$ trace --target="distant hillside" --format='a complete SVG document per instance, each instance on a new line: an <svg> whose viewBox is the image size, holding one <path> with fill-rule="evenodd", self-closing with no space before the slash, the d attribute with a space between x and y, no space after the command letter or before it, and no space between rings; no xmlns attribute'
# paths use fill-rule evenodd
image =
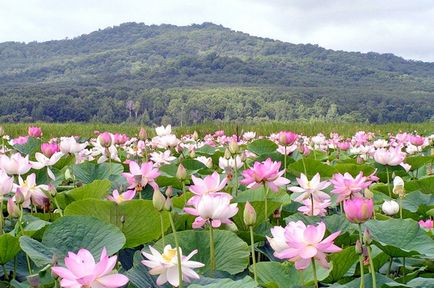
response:
<svg viewBox="0 0 434 288"><path fill-rule="evenodd" d="M334 121L364 121L378 123L393 121L406 121L417 122L429 120L434 114L434 63L406 60L392 54L358 53L328 50L315 45L297 45L264 38L255 37L210 23L180 27L171 25L151 25L126 23L119 26L93 32L70 40L25 43L7 42L0 44L0 121L96 121L115 122L132 121L149 124L164 122L188 124L201 122L213 119L234 120L275 120L310 119Z"/></svg>

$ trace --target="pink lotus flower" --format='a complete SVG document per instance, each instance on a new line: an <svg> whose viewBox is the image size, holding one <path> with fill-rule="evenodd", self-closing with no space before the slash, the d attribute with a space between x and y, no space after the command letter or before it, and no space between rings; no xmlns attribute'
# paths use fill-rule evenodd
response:
<svg viewBox="0 0 434 288"><path fill-rule="evenodd" d="M200 197L209 193L217 192L222 191L226 184L228 180L226 177L220 182L220 175L215 171L212 175L208 175L203 179L196 177L192 174L192 180L194 184L189 187L190 191L195 194L187 203L189 205L195 205L200 199Z"/></svg>
<svg viewBox="0 0 434 288"><path fill-rule="evenodd" d="M145 186L149 184L155 190L159 188L155 180L160 174L158 169L153 167L153 163L151 162L142 163L141 167L134 161L129 161L129 167L130 173L121 173L127 180L129 184L128 189L135 189L140 192Z"/></svg>
<svg viewBox="0 0 434 288"><path fill-rule="evenodd" d="M12 140L13 145L23 145L27 143L28 141L28 136L20 136Z"/></svg>
<svg viewBox="0 0 434 288"><path fill-rule="evenodd" d="M142 264L150 268L149 274L154 275L159 275L156 282L157 285L163 285L167 282L176 287L180 286L177 257L177 249L170 246L172 245L166 245L162 254L152 247L149 246L151 253L142 252L143 256L149 259L141 261ZM206 266L199 262L189 260L199 251L194 250L187 256L183 256L181 248L179 248L181 256L181 264L182 280L189 283L193 279L198 279L201 277L192 269Z"/></svg>
<svg viewBox="0 0 434 288"><path fill-rule="evenodd" d="M328 208L331 204L330 200L328 199L327 199L323 201L318 201L314 200L313 203L314 208L313 211L313 215L312 214L312 201L309 199L307 199L303 201L304 206L299 207L297 210L302 213L309 216L322 216L326 216L327 212L326 208Z"/></svg>
<svg viewBox="0 0 434 288"><path fill-rule="evenodd" d="M350 222L355 223L362 223L366 221L372 217L373 213L374 206L373 199L355 198L353 199L345 200L344 203L344 210L347 218Z"/></svg>
<svg viewBox="0 0 434 288"><path fill-rule="evenodd" d="M220 227L222 223L225 224L230 224L234 223L229 219L234 216L238 211L237 203L230 204L232 196L226 193L209 193L201 196L200 200L195 202L193 205L195 207L188 207L184 208L185 212L194 216L197 216L192 226L195 229L200 228L208 222L212 227L216 228Z"/></svg>
<svg viewBox="0 0 434 288"><path fill-rule="evenodd" d="M28 130L28 134L30 137L34 137L37 138L42 136L42 129L39 127L29 127Z"/></svg>
<svg viewBox="0 0 434 288"><path fill-rule="evenodd" d="M111 195L108 196L107 199L118 204L119 204L126 201L132 200L135 196L136 192L133 190L129 190L121 194L119 194L118 190L114 190Z"/></svg>
<svg viewBox="0 0 434 288"><path fill-rule="evenodd" d="M342 249L333 243L334 239L340 235L340 230L323 239L325 234L326 228L325 224L321 221L317 226L313 225L306 226L303 222L299 221L296 222L289 222L285 228L279 227L275 227L271 229L274 238L266 237L275 251L274 256L280 259L287 259L292 262L295 262L295 268L299 270L307 269L312 260L312 258L318 261L321 266L327 269L330 268L326 258L326 253L333 253L341 251Z"/></svg>
<svg viewBox="0 0 434 288"><path fill-rule="evenodd" d="M5 171L0 169L0 201L2 201L4 195L12 191L14 180L11 176L10 178Z"/></svg>
<svg viewBox="0 0 434 288"><path fill-rule="evenodd" d="M112 272L117 262L117 256L108 257L106 249L104 247L100 257L100 261L96 263L91 253L85 249L80 249L77 254L68 251L68 255L64 260L66 268L65 267L55 266L51 268L52 272L62 278L60 283L61 287L68 288L88 287L91 288L118 288L128 284L128 279L126 276Z"/></svg>
<svg viewBox="0 0 434 288"><path fill-rule="evenodd" d="M339 142L338 141L337 146L340 150L344 151L348 150L351 146L352 145L348 142Z"/></svg>
<svg viewBox="0 0 434 288"><path fill-rule="evenodd" d="M285 186L291 181L281 176L285 173L285 169L279 172L280 165L281 167L281 162L273 161L269 158L263 162L255 162L252 168L247 169L242 172L244 179L240 181L241 184L246 185L249 189L254 189L264 184L268 186L273 192L277 192L279 187Z"/></svg>
<svg viewBox="0 0 434 288"><path fill-rule="evenodd" d="M320 175L318 172L310 181L302 172L299 179L297 177L297 181L300 187L290 187L289 190L295 193L302 193L294 201L302 203L306 199L313 197L314 200L320 202L330 199L330 196L326 193L321 190L325 189L331 184L326 181L320 182Z"/></svg>
<svg viewBox="0 0 434 288"><path fill-rule="evenodd" d="M280 131L279 134L278 139L280 144L285 146L289 146L291 145L297 140L298 136L296 133L289 131Z"/></svg>
<svg viewBox="0 0 434 288"><path fill-rule="evenodd" d="M74 154L78 153L87 147L88 143L78 143L75 138L76 137L70 136L72 137L68 137L62 138L62 139L60 143L60 149L62 153L67 154L69 153Z"/></svg>
<svg viewBox="0 0 434 288"><path fill-rule="evenodd" d="M351 174L347 173L343 175L339 173L340 174L334 174L330 182L334 185L334 189L331 192L338 195L337 202L343 201L345 199L349 198L353 196L359 197L363 196L359 193L366 188L372 183L367 177L363 176L363 172L361 172L354 178Z"/></svg>
<svg viewBox="0 0 434 288"><path fill-rule="evenodd" d="M422 146L424 144L425 140L425 138L421 136L417 135L411 135L409 138L410 143L413 145L418 146Z"/></svg>
<svg viewBox="0 0 434 288"><path fill-rule="evenodd" d="M420 227L427 229L433 229L434 227L434 221L430 219L426 219L428 220L423 221L425 220L421 220L417 223L419 223Z"/></svg>
<svg viewBox="0 0 434 288"><path fill-rule="evenodd" d="M37 185L36 180L36 174L32 173L26 177L26 180L22 180L21 176L18 177L19 185L16 185L15 190L18 194L18 189L22 195L24 199L23 206L24 208L28 208L31 202L32 203L46 210L50 205L48 196L43 192L49 190L48 185ZM17 197L17 195L14 196Z"/></svg>
<svg viewBox="0 0 434 288"><path fill-rule="evenodd" d="M100 134L99 134L97 138L97 142L98 142L100 146L107 148L114 144L114 135L108 132L104 132Z"/></svg>
<svg viewBox="0 0 434 288"><path fill-rule="evenodd" d="M42 154L43 154L48 158L49 158L55 153L60 151L60 149L58 145L54 143L45 143L41 144L41 150Z"/></svg>
<svg viewBox="0 0 434 288"><path fill-rule="evenodd" d="M9 157L5 155L0 155L0 168L4 169L7 174L12 175L21 175L25 174L32 168L32 164L29 161L29 155L22 157L20 153L15 153Z"/></svg>
<svg viewBox="0 0 434 288"><path fill-rule="evenodd" d="M122 134L116 133L115 132L114 137L115 144L121 145L126 143L129 139L127 135L126 134Z"/></svg>
<svg viewBox="0 0 434 288"><path fill-rule="evenodd" d="M377 149L374 153L374 160L378 163L383 165L396 166L397 166L402 164L406 156L407 155L403 152L400 151L402 150L398 147L394 148L390 148L387 150L383 148Z"/></svg>

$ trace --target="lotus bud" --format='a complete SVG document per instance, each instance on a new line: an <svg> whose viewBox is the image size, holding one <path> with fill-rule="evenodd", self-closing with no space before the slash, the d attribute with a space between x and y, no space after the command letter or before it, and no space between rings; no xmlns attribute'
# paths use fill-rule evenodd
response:
<svg viewBox="0 0 434 288"><path fill-rule="evenodd" d="M29 127L28 130L28 135L31 137L37 138L42 136L42 129L39 127Z"/></svg>
<svg viewBox="0 0 434 288"><path fill-rule="evenodd" d="M237 142L235 141L231 141L228 146L228 149L232 156L233 155L238 154L240 149L239 150L239 146Z"/></svg>
<svg viewBox="0 0 434 288"><path fill-rule="evenodd" d="M398 213L400 208L398 203L396 201L392 200L388 201L385 201L382 205L382 211L387 215L392 216Z"/></svg>
<svg viewBox="0 0 434 288"><path fill-rule="evenodd" d="M167 198L164 204L164 210L167 211L171 211L172 209L172 200L171 198Z"/></svg>
<svg viewBox="0 0 434 288"><path fill-rule="evenodd" d="M15 194L15 202L19 205L23 204L25 200L25 198L21 190L21 189L18 188Z"/></svg>
<svg viewBox="0 0 434 288"><path fill-rule="evenodd" d="M105 132L101 134L97 137L97 139L98 143L102 146L107 148L111 146L113 144L112 141L112 136L109 132Z"/></svg>
<svg viewBox="0 0 434 288"><path fill-rule="evenodd" d="M13 200L12 198L9 198L7 204L7 210L10 217L15 218L19 217L20 213L20 209L19 208Z"/></svg>
<svg viewBox="0 0 434 288"><path fill-rule="evenodd" d="M181 181L186 179L187 177L187 172L185 168L182 164L179 164L176 174L176 178Z"/></svg>
<svg viewBox="0 0 434 288"><path fill-rule="evenodd" d="M199 137L197 131L194 131L192 135L193 140L197 141Z"/></svg>
<svg viewBox="0 0 434 288"><path fill-rule="evenodd" d="M363 240L366 245L370 245L372 241L372 238L370 232L366 227L363 234Z"/></svg>
<svg viewBox="0 0 434 288"><path fill-rule="evenodd" d="M56 187L54 185L50 184L48 185L48 189L47 191L49 194L50 195L53 197L55 197L57 193Z"/></svg>
<svg viewBox="0 0 434 288"><path fill-rule="evenodd" d="M231 151L230 153L229 149L225 149L224 158L226 159L230 159L231 157Z"/></svg>
<svg viewBox="0 0 434 288"><path fill-rule="evenodd" d="M162 193L161 193L159 189L155 189L153 194L153 198L152 200L154 208L158 211L162 211L164 207L166 200L166 199Z"/></svg>
<svg viewBox="0 0 434 288"><path fill-rule="evenodd" d="M256 224L256 212L253 206L248 202L246 202L244 211L243 215L243 219L246 226L252 226Z"/></svg>
<svg viewBox="0 0 434 288"><path fill-rule="evenodd" d="M235 223L231 223L229 224L225 224L225 229L233 232L238 232L238 228Z"/></svg>
<svg viewBox="0 0 434 288"><path fill-rule="evenodd" d="M192 149L189 154L190 158L195 158L196 154L194 149Z"/></svg>
<svg viewBox="0 0 434 288"><path fill-rule="evenodd" d="M362 223L366 221L371 218L373 214L374 206L373 199L353 198L354 199L344 200L344 208L345 214L348 220L353 223Z"/></svg>
<svg viewBox="0 0 434 288"><path fill-rule="evenodd" d="M394 176L393 185L394 185L393 189L393 193L397 195L399 195L399 197L404 197L404 182L402 178L398 176L396 176L395 178Z"/></svg>
<svg viewBox="0 0 434 288"><path fill-rule="evenodd" d="M73 180L73 176L71 172L70 168L67 168L65 171L65 180Z"/></svg>
<svg viewBox="0 0 434 288"><path fill-rule="evenodd" d="M364 194L367 199L372 199L374 198L374 194L370 189L366 188L364 191Z"/></svg>
<svg viewBox="0 0 434 288"><path fill-rule="evenodd" d="M27 276L27 280L30 285L30 287L35 288L41 287L40 286L41 283L40 278L38 274L33 274L35 275L31 275Z"/></svg>
<svg viewBox="0 0 434 288"><path fill-rule="evenodd" d="M357 240L355 246L355 250L357 254L362 254L363 252L363 247L361 242L359 241L361 240Z"/></svg>
<svg viewBox="0 0 434 288"><path fill-rule="evenodd" d="M138 137L140 140L144 140L147 139L147 133L144 127L141 127L139 132Z"/></svg>
<svg viewBox="0 0 434 288"><path fill-rule="evenodd" d="M55 153L60 151L60 149L58 145L54 143L45 143L41 144L41 151L45 156L49 158Z"/></svg>
<svg viewBox="0 0 434 288"><path fill-rule="evenodd" d="M173 192L173 188L172 186L168 186L165 193L168 198L173 197L174 193Z"/></svg>
<svg viewBox="0 0 434 288"><path fill-rule="evenodd" d="M298 138L297 134L294 133L290 131L281 131L279 134L279 143L284 146L288 146L293 144L297 139Z"/></svg>

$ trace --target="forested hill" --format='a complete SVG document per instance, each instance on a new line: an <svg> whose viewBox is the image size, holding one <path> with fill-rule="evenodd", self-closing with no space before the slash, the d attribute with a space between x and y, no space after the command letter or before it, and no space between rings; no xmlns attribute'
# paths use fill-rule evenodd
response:
<svg viewBox="0 0 434 288"><path fill-rule="evenodd" d="M97 31L72 39L55 41L23 43L10 42L0 43L0 122L11 121L96 121L115 122L132 121L148 124L165 122L189 124L215 119L230 120L275 120L310 119L334 121L362 121L377 122L400 121L426 121L434 116L434 63L405 60L392 54L360 53L327 50L316 45L297 45L264 38L255 37L210 23L189 26L126 24Z"/></svg>

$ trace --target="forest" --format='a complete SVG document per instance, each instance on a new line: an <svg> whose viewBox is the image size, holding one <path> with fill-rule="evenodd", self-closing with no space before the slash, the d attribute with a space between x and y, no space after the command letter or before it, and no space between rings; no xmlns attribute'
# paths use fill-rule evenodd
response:
<svg viewBox="0 0 434 288"><path fill-rule="evenodd" d="M434 63L406 60L392 54L364 53L327 50L316 45L294 44L252 36L210 23L186 26L162 25L146 25L142 23L125 23L71 39L28 43L6 42L0 44L0 122L73 122L139 123L149 125L170 123L181 126L216 120L229 121L277 121L308 120L335 122L360 122L373 123L434 121Z"/></svg>

